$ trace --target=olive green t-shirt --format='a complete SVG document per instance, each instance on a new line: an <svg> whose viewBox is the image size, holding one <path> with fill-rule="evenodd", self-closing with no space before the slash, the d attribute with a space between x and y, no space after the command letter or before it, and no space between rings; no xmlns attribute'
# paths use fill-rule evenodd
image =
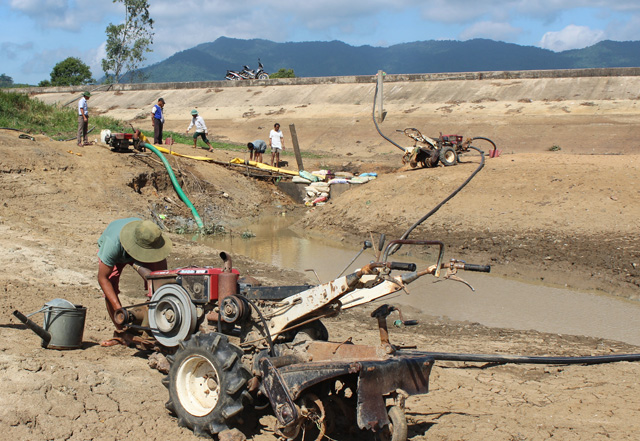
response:
<svg viewBox="0 0 640 441"><path fill-rule="evenodd" d="M98 240L98 247L99 245L98 255L99 259L106 265L112 267L119 263L130 263L135 261L125 250L122 246L120 240L120 232L125 225L133 221L140 221L141 219L132 217L113 221L109 224Z"/></svg>

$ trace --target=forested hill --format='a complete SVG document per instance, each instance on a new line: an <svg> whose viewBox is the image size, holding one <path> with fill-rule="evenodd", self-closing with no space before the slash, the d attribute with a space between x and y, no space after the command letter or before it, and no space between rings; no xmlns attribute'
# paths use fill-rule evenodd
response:
<svg viewBox="0 0 640 441"><path fill-rule="evenodd" d="M204 43L174 55L142 70L146 77L146 82L207 81L224 79L227 69L240 70L244 64L256 69L259 57L268 72L273 73L282 68L294 70L296 77L307 77L359 75L372 75L381 69L390 74L493 71L622 67L640 67L640 41L625 42L603 41L584 49L557 52L530 46L524 46L484 39L477 39L465 41L424 41L400 44L387 47L351 46L340 41L281 43L258 39L245 40L222 37L211 43Z"/></svg>

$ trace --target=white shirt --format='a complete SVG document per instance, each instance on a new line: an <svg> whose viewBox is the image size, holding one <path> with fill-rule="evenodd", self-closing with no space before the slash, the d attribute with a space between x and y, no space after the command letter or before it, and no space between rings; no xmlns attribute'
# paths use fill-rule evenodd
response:
<svg viewBox="0 0 640 441"><path fill-rule="evenodd" d="M198 115L198 116L192 118L192 120L187 130L188 131L195 125L196 129L196 133L203 133L201 132L207 133L208 131L205 123L202 117Z"/></svg>
<svg viewBox="0 0 640 441"><path fill-rule="evenodd" d="M272 129L270 132L269 139L270 137L270 143L272 148L280 148L281 150L282 146L283 134L281 130L276 131Z"/></svg>
<svg viewBox="0 0 640 441"><path fill-rule="evenodd" d="M80 116L84 115L88 115L88 105L86 97L83 96L79 101L78 106L78 115Z"/></svg>

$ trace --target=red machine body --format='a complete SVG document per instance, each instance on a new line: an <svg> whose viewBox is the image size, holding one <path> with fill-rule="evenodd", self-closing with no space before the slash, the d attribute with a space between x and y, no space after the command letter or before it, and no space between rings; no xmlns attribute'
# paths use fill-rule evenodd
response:
<svg viewBox="0 0 640 441"><path fill-rule="evenodd" d="M459 135L442 135L441 138L445 146L446 144L456 146L462 144L463 140L463 136Z"/></svg>
<svg viewBox="0 0 640 441"><path fill-rule="evenodd" d="M219 279L226 277L228 275L233 274L233 284L239 275L238 269L232 269L230 273L221 268L205 267L189 267L175 269L155 271L150 274L148 278L150 280L149 289L149 296L152 296L155 291L162 286L170 283L180 285L189 295L193 302L201 304L219 300Z"/></svg>

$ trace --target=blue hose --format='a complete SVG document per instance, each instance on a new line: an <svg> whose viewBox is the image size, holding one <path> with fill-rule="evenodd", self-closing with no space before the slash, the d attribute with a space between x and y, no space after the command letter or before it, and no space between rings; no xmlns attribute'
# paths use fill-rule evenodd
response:
<svg viewBox="0 0 640 441"><path fill-rule="evenodd" d="M170 165L167 160L161 152L152 145L148 143L142 143L142 145L157 155L162 161L166 169L173 184L175 190L178 194L180 198L191 210L198 227L202 230L204 227L202 220L195 207L184 193L181 188L173 171Z"/></svg>

